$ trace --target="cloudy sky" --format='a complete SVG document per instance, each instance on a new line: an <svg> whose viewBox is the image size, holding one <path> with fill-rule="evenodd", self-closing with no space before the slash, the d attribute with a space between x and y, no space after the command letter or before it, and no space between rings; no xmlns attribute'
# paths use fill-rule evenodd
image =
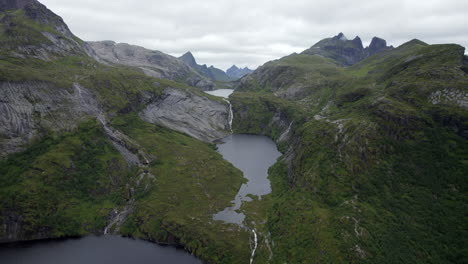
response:
<svg viewBox="0 0 468 264"><path fill-rule="evenodd" d="M300 52L323 38L330 37L342 32L349 38L359 35L366 46L374 35L386 39L389 44L396 46L414 38L433 44L438 43L456 43L468 47L468 1L464 0L284 0L140 0L39 0L64 19L74 33L84 40L111 40L142 46L178 56L190 50L195 56L200 64L206 64L225 69L233 64L255 68L270 60L279 58L294 52Z"/></svg>

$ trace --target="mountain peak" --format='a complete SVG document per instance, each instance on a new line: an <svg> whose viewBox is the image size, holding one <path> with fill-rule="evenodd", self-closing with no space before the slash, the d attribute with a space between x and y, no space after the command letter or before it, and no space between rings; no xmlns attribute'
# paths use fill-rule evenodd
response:
<svg viewBox="0 0 468 264"><path fill-rule="evenodd" d="M387 44L386 40L383 39L378 37L373 37L371 42L369 46L366 48L367 56L371 56L375 54L383 51L388 50L394 48L391 46L387 46Z"/></svg>
<svg viewBox="0 0 468 264"><path fill-rule="evenodd" d="M346 41L348 40L346 36L345 36L341 31L338 35L333 38L334 39L340 40L342 41Z"/></svg>
<svg viewBox="0 0 468 264"><path fill-rule="evenodd" d="M187 52L178 59L180 59L187 64L192 67L196 66L197 64L197 63L193 55L189 50L188 52Z"/></svg>
<svg viewBox="0 0 468 264"><path fill-rule="evenodd" d="M239 70L239 69L236 65L232 65L227 71Z"/></svg>
<svg viewBox="0 0 468 264"><path fill-rule="evenodd" d="M240 68L235 65L233 65L226 71L227 75L231 77L233 79L239 79L243 77L248 74L252 73L253 71L248 68L249 67Z"/></svg>
<svg viewBox="0 0 468 264"><path fill-rule="evenodd" d="M327 38L320 41L309 49L304 51L303 54L314 55L319 55L333 59L343 66L350 66L357 63L362 60L377 53L393 48L394 47L388 47L386 41L380 38L374 37L369 47L365 48L363 46L361 38L357 36L352 40L348 40L344 34L341 31L339 34L331 38Z"/></svg>
<svg viewBox="0 0 468 264"><path fill-rule="evenodd" d="M28 5L32 3L37 3L37 0L1 0L0 3L0 11L8 10L21 9Z"/></svg>

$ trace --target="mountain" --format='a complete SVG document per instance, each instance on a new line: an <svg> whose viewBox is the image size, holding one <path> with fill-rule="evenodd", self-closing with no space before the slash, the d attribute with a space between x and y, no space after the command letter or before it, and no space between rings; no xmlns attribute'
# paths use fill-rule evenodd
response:
<svg viewBox="0 0 468 264"><path fill-rule="evenodd" d="M383 51L394 48L386 45L386 41L380 38L374 37L369 47L364 48L361 40L358 36L349 41L343 33L339 33L338 35L331 38L328 38L320 41L309 49L304 51L302 54L313 55L320 55L334 60L343 66L350 66L370 56Z"/></svg>
<svg viewBox="0 0 468 264"><path fill-rule="evenodd" d="M218 154L211 143L229 135L229 104L219 98L207 95L198 88L186 85L190 76L205 80L178 59L163 54L124 44L106 43L87 43L72 34L62 19L37 1L0 1L0 139L0 243L106 234L119 234L185 248L211 264L225 257L238 264L250 256L248 231L211 220L212 214L227 207L245 180L240 172ZM108 51L117 53L109 56Z"/></svg>
<svg viewBox="0 0 468 264"><path fill-rule="evenodd" d="M149 76L173 80L182 80L189 85L205 90L212 90L215 86L212 81L201 75L176 58L158 51L149 50L138 46L121 43L118 44L112 41L100 41L98 42L88 42L89 45L102 60L114 64L120 64L140 68Z"/></svg>
<svg viewBox="0 0 468 264"><path fill-rule="evenodd" d="M214 81L228 82L233 80L225 73L225 72L213 66L208 67L207 65L198 65L192 53L191 52L187 52L179 58L181 60L191 67L196 71L202 75Z"/></svg>
<svg viewBox="0 0 468 264"><path fill-rule="evenodd" d="M226 72L227 75L234 80L240 79L241 78L248 74L254 72L247 67L243 68L239 68L235 65L234 65L230 67Z"/></svg>
<svg viewBox="0 0 468 264"><path fill-rule="evenodd" d="M270 200L257 208L267 216L264 231L274 243L274 256L270 263L458 263L467 259L466 247L467 225L463 214L468 203L467 167L466 160L468 152L468 57L464 55L464 48L456 44L430 45L418 40L412 40L394 49L387 47L384 41L375 38L368 49L363 49L358 38L350 41L340 35L331 39L325 39L306 52L292 55L267 63L241 80L236 91L230 98L234 111L234 132L239 133L267 135L275 139L285 155L269 170L273 190Z"/></svg>
<svg viewBox="0 0 468 264"><path fill-rule="evenodd" d="M1 52L13 54L20 58L30 57L47 60L66 55L90 56L97 59L95 55L88 45L76 37L69 29L62 19L36 0L10 0L0 2L0 12L4 13L0 20L2 26L2 47ZM38 26L36 29L30 26L34 24Z"/></svg>
<svg viewBox="0 0 468 264"><path fill-rule="evenodd" d="M263 263L443 263L466 263L468 186L468 58L463 47L455 44L430 45L418 40L412 40L396 48L388 47L384 40L375 37L366 49L359 38L349 41L342 34L323 40L301 54L293 54L265 64L233 84L236 89L227 102L190 85L190 79L207 80L177 58L139 47L107 41L87 43L74 36L62 19L37 1L2 0L0 8L0 243L109 234L122 235L186 249L206 263ZM222 158L213 144L230 133L231 108L234 116L232 126L235 133L265 135L275 140L283 155L270 169L271 193L261 197L252 196L237 209L245 215L244 227L213 220L213 214L231 205L245 179L239 170Z"/></svg>

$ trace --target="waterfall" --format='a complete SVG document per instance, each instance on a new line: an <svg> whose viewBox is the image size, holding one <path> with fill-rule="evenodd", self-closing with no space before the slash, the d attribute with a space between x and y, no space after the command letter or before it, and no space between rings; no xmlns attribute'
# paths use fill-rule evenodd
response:
<svg viewBox="0 0 468 264"><path fill-rule="evenodd" d="M229 100L225 99L223 100L229 104L229 111L228 122L231 134L233 133L232 126L234 115L233 117L233 112L232 105Z"/></svg>
<svg viewBox="0 0 468 264"><path fill-rule="evenodd" d="M253 262L253 261L257 247L257 235L255 231L255 229L253 229L252 232L254 235L254 246L250 260L250 264L254 263Z"/></svg>

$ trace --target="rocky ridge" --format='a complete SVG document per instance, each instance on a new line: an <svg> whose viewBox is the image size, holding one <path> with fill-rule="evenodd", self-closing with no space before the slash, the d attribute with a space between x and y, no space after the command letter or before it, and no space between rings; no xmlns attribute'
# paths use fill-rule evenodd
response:
<svg viewBox="0 0 468 264"><path fill-rule="evenodd" d="M249 67L239 68L235 65L232 65L226 72L226 74L230 77L235 80L239 79L253 72L254 71L248 68Z"/></svg>
<svg viewBox="0 0 468 264"><path fill-rule="evenodd" d="M392 46L387 46L386 41L378 37L374 37L369 47L364 48L361 40L359 36L357 36L352 40L348 40L343 33L340 33L334 37L321 40L310 48L302 52L302 54L313 55L319 55L333 59L338 62L342 66L350 66L355 64L370 56L380 52L392 49Z"/></svg>
<svg viewBox="0 0 468 264"><path fill-rule="evenodd" d="M230 76L225 73L224 71L213 66L208 67L205 63L205 65L200 65L197 63L195 58L191 52L190 51L182 55L179 59L181 60L191 67L196 71L202 75L214 81L228 82L233 80Z"/></svg>
<svg viewBox="0 0 468 264"><path fill-rule="evenodd" d="M116 43L113 41L99 41L95 42L87 42L94 51L102 60L112 64L120 64L140 68L148 76L173 80L182 80L189 85L204 90L210 90L214 89L215 85L212 81L201 75L181 61L174 57L158 51L151 50L138 46L122 43Z"/></svg>

